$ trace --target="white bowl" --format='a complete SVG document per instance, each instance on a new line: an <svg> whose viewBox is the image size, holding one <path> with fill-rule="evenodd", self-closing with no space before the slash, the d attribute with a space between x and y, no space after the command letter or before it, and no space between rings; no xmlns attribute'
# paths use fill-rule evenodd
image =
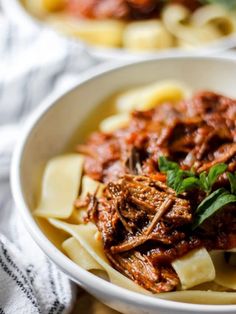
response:
<svg viewBox="0 0 236 314"><path fill-rule="evenodd" d="M79 129L82 122L95 108L99 109L99 104L109 95L118 90L132 85L145 84L158 80L168 79L177 79L185 82L195 90L208 89L224 93L230 96L236 97L235 83L236 79L236 59L197 57L177 57L173 58L156 59L128 64L118 65L105 65L87 73L76 86L70 90L54 96L43 104L33 113L26 126L14 155L11 176L13 193L15 201L26 227L31 235L41 248L55 264L74 281L100 300L115 309L127 314L155 314L174 313L178 314L189 313L236 313L236 305L202 305L182 303L164 300L132 292L114 285L82 269L71 261L50 242L40 229L32 215L32 211L35 205L35 200L44 164L52 157L62 153L69 142L74 145L71 140L75 131Z"/></svg>
<svg viewBox="0 0 236 314"><path fill-rule="evenodd" d="M87 44L79 39L74 39L68 36L68 40L75 41L78 45L82 45L86 47L89 52L94 56L102 60L134 60L147 59L155 57L155 56L164 57L168 55L180 55L184 53L184 50L180 48L172 48L158 51L154 52L140 53L130 52L124 49L120 48L110 48L96 47L92 45ZM46 25L47 24L39 21L39 20L28 13L23 6L20 0L1 0L2 9L9 18L16 23L24 27L30 27L32 28L38 25L42 24ZM198 48L189 52L193 55L211 55L219 53L236 47L236 34L232 34L214 42L204 46Z"/></svg>

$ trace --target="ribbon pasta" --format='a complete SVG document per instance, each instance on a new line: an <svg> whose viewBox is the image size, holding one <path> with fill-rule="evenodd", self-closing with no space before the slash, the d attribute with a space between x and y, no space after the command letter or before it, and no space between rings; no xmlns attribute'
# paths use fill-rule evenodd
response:
<svg viewBox="0 0 236 314"><path fill-rule="evenodd" d="M224 256L224 252L217 252L217 251L211 253L212 258L216 271L216 273L215 282L220 285L227 288L234 290L236 290L236 267L229 264L225 262Z"/></svg>
<svg viewBox="0 0 236 314"><path fill-rule="evenodd" d="M191 17L190 13L187 9L182 6L178 5L168 5L163 12L163 21L166 27L177 39L180 46L190 47L189 48L201 45L205 43L211 42L215 40L220 38L222 35L218 29L213 25L209 23L202 24L196 25L191 21Z"/></svg>
<svg viewBox="0 0 236 314"><path fill-rule="evenodd" d="M167 101L176 102L187 98L191 95L191 91L182 83L175 81L162 81L158 82L139 88L135 88L123 93L117 97L116 102L116 107L119 112L129 112L135 110L139 110L143 111L151 109L164 102L169 102Z"/></svg>
<svg viewBox="0 0 236 314"><path fill-rule="evenodd" d="M125 49L136 51L150 51L159 49L163 49L172 47L174 42L174 38L172 34L167 30L161 21L155 20L149 20L151 21L132 22L128 24L124 30L123 39L123 45Z"/></svg>
<svg viewBox="0 0 236 314"><path fill-rule="evenodd" d="M88 254L88 253L79 242L73 236L62 243L62 248L71 260L72 260L77 264L84 269L89 270L95 270L93 269L99 270L103 270L103 269L96 261L92 256Z"/></svg>
<svg viewBox="0 0 236 314"><path fill-rule="evenodd" d="M67 155L56 157L52 159L47 163L44 174L42 182L42 189L41 196L39 204L34 213L36 216L43 217L69 218L72 213L74 207L73 204L78 194L81 179L82 175L83 163L83 157L78 154L71 154Z"/></svg>
<svg viewBox="0 0 236 314"><path fill-rule="evenodd" d="M124 112L125 113L116 114L108 117L103 120L102 121L99 126L100 131L107 133L115 131L115 130L120 128L125 127L129 124L130 116L128 113Z"/></svg>
<svg viewBox="0 0 236 314"><path fill-rule="evenodd" d="M205 5L192 14L191 19L192 24L196 27L202 27L205 25L212 25L217 29L224 35L228 35L235 32L236 30L236 23L235 19L231 14L230 12L226 10L223 6L215 5Z"/></svg>
<svg viewBox="0 0 236 314"><path fill-rule="evenodd" d="M64 14L57 13L51 16L45 18L48 23L54 28L64 34L69 35L76 38L79 38L91 44L99 46L114 47L119 47L122 45L123 35L123 31L125 26L125 22L114 20L78 20L74 18L69 17Z"/></svg>
<svg viewBox="0 0 236 314"><path fill-rule="evenodd" d="M209 254L205 248L202 248L191 251L181 258L178 259L173 262L172 265L178 275L181 282L182 289L185 290L206 282L215 280L215 269L211 258Z"/></svg>

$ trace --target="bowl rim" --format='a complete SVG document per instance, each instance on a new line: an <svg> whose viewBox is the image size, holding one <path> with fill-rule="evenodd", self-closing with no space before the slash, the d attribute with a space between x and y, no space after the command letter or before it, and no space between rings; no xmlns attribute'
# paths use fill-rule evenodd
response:
<svg viewBox="0 0 236 314"><path fill-rule="evenodd" d="M60 251L45 235L36 222L24 199L21 183L21 164L24 151L26 145L29 137L34 128L44 115L46 115L50 109L52 109L61 98L69 93L93 80L99 79L103 74L111 74L126 67L132 67L136 65L152 62L157 62L163 60L201 60L231 62L236 63L236 58L225 56L215 56L211 57L203 56L191 56L183 54L182 56L170 56L165 58L157 57L151 59L131 62L108 62L105 64L99 65L81 75L81 78L71 86L60 92L56 92L43 101L36 110L32 112L23 128L20 138L15 148L12 160L10 177L12 194L22 220L27 230L33 239L43 252L65 273L74 281L79 282L84 286L83 283L90 287L95 291L104 291L104 294L110 298L125 302L129 304L144 306L149 309L157 309L182 310L184 314L189 311L211 313L235 313L236 309L236 305L221 305L195 304L166 300L134 292L111 283L85 270L76 264Z"/></svg>
<svg viewBox="0 0 236 314"><path fill-rule="evenodd" d="M52 27L46 23L42 21L28 12L24 7L21 0L1 0L2 9L9 18L14 21L20 25L26 25L31 28L37 27L44 27L51 30L59 36L70 41L75 43L79 46L84 47L92 56L96 57L102 61L109 60L115 60L119 59L132 61L133 60L151 59L155 57L161 57L186 54L195 56L196 55L204 56L208 55L217 54L221 52L227 51L235 47L236 47L236 33L225 36L221 39L217 40L214 42L198 48L196 50L190 51L186 50L176 47L160 50L148 52L143 52L141 53L129 51L121 48L96 46L88 43L78 38L74 38L70 36L63 34L57 31Z"/></svg>

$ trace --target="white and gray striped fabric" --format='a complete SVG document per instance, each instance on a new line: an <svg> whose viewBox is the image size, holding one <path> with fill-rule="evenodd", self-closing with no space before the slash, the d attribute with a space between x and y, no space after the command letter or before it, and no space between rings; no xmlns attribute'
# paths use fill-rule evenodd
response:
<svg viewBox="0 0 236 314"><path fill-rule="evenodd" d="M53 91L67 87L77 79L81 72L96 63L83 49L74 43L58 36L52 31L36 26L31 28L21 27L7 20L7 18L0 15L0 314L40 313L44 314L69 313L72 307L75 294L75 287L40 250L27 233L20 221L17 212L17 203L15 209L14 207L9 185L9 169L10 159L15 142L20 134L21 126L29 112L35 108L42 100Z"/></svg>

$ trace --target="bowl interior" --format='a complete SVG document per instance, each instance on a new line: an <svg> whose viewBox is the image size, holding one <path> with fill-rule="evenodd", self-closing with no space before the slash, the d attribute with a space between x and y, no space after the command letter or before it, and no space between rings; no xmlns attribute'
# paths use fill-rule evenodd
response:
<svg viewBox="0 0 236 314"><path fill-rule="evenodd" d="M211 90L223 93L229 96L236 97L235 81L236 77L236 61L232 60L201 58L192 58L190 57L185 59L181 58L172 58L160 60L151 60L146 62L136 63L121 67L117 69L111 69L101 75L92 76L91 78L60 98L51 106L42 112L29 133L22 152L20 170L20 176L22 192L27 205L31 211L35 208L39 191L41 177L44 165L51 158L66 151L72 151L75 144L83 141L87 133L96 126L96 121L88 119L92 113L98 121L100 116L109 115L109 108L105 108L101 104L107 97L120 90L135 86L168 79L180 80L188 85L193 91L206 90Z"/></svg>
<svg viewBox="0 0 236 314"><path fill-rule="evenodd" d="M222 58L199 58L188 57L186 58L174 58L154 60L126 65L120 67L108 65L104 67L103 73L96 73L96 71L87 75L87 79L69 92L58 98L55 102L46 104L34 113L26 129L21 142L21 148L18 152L17 171L18 181L20 185L18 188L28 210L32 212L36 205L43 168L46 162L54 156L73 149L75 144L84 140L85 134L89 129L93 129L97 123L91 122L89 118L93 111L98 121L101 114L103 116L110 112L99 104L110 95L119 90L126 89L129 87L167 79L173 79L182 81L195 91L204 90L211 90L225 94L229 96L236 97L235 81L236 81L236 61Z"/></svg>

